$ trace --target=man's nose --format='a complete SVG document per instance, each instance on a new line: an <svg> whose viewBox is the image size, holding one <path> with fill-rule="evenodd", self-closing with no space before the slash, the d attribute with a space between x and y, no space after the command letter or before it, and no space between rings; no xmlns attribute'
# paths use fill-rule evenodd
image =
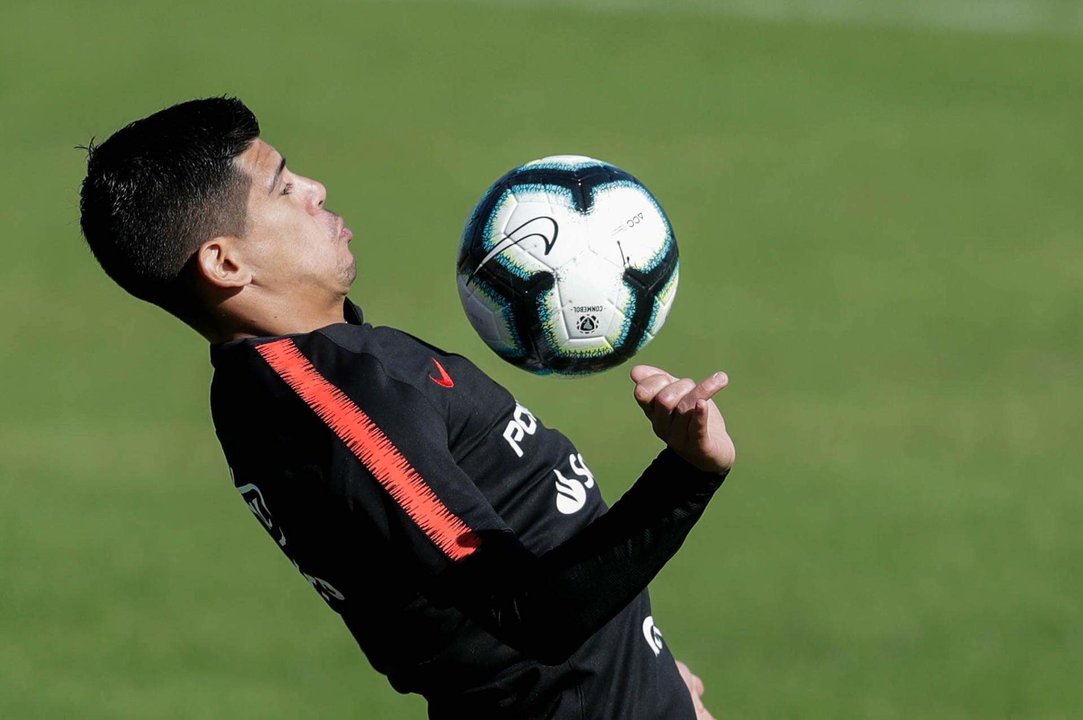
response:
<svg viewBox="0 0 1083 720"><path fill-rule="evenodd" d="M309 195L311 208L314 212L323 208L326 198L327 192L325 186L318 181L309 179L310 189Z"/></svg>

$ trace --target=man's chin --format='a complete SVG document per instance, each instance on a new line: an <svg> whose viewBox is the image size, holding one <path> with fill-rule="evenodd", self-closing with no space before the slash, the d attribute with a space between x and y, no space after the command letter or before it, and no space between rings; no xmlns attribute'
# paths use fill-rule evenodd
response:
<svg viewBox="0 0 1083 720"><path fill-rule="evenodd" d="M348 294L356 278L357 273L355 264L352 264L344 270L342 278L345 289Z"/></svg>

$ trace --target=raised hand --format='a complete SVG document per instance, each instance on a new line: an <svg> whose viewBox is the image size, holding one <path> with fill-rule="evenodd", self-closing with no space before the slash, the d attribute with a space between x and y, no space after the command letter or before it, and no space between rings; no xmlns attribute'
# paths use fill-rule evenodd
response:
<svg viewBox="0 0 1083 720"><path fill-rule="evenodd" d="M723 417L712 397L728 384L726 373L716 372L698 384L687 378L678 379L664 370L646 365L637 365L631 369L631 378L635 383L635 399L651 422L655 434L680 456L699 469L711 472L726 472L732 467L735 457L735 448L727 432Z"/></svg>
<svg viewBox="0 0 1083 720"><path fill-rule="evenodd" d="M676 663L679 673L689 691L696 714L696 720L715 720L711 714L706 708L703 703L702 698L704 691L703 681L689 669L687 665L681 661L677 660Z"/></svg>

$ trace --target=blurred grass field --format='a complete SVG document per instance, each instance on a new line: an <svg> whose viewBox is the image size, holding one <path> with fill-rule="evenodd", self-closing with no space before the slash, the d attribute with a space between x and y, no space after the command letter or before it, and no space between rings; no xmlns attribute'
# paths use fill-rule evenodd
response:
<svg viewBox="0 0 1083 720"><path fill-rule="evenodd" d="M656 615L669 646L704 678L714 714L730 718L1083 718L1083 483L1083 246L1083 20L1074 2L944 4L892 2L598 2L588 7L530 2L98 3L9 1L0 8L1 302L6 342L0 357L0 718L421 718L424 703L396 695L368 665L343 626L273 546L234 492L207 411L210 368L204 341L166 315L125 296L101 274L78 233L77 190L86 166L75 146L180 99L231 92L246 100L295 170L321 179L355 231L359 274L353 295L376 324L396 325L472 357L543 418L575 439L613 501L656 451L623 369L578 382L535 378L501 364L473 334L457 305L452 262L465 214L490 181L520 161L574 151L610 160L644 179L669 211L682 246L682 287L666 328L642 358L684 374L731 373L722 403L738 446L738 466L687 544L652 586Z"/></svg>

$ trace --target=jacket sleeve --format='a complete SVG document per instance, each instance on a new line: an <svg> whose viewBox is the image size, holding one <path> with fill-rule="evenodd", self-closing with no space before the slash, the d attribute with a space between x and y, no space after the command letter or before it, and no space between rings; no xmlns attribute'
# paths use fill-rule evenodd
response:
<svg viewBox="0 0 1083 720"><path fill-rule="evenodd" d="M319 372L296 348L280 347L291 357L266 357L273 366L296 365L292 373L280 373L338 437L332 457L332 478L359 522L376 523L413 566L432 602L457 608L503 642L547 664L559 664L636 597L679 548L724 476L699 471L668 450L663 451L632 487L608 512L546 554L537 557L523 546L450 453L445 420L414 386L391 377L375 357L351 354L344 358L332 350L315 359Z"/></svg>
<svg viewBox="0 0 1083 720"><path fill-rule="evenodd" d="M562 544L537 558L507 533L482 532L479 551L442 574L438 591L499 639L547 664L561 664L585 641L634 599L677 551L724 477L698 471L670 451L664 450L627 493L602 516Z"/></svg>

